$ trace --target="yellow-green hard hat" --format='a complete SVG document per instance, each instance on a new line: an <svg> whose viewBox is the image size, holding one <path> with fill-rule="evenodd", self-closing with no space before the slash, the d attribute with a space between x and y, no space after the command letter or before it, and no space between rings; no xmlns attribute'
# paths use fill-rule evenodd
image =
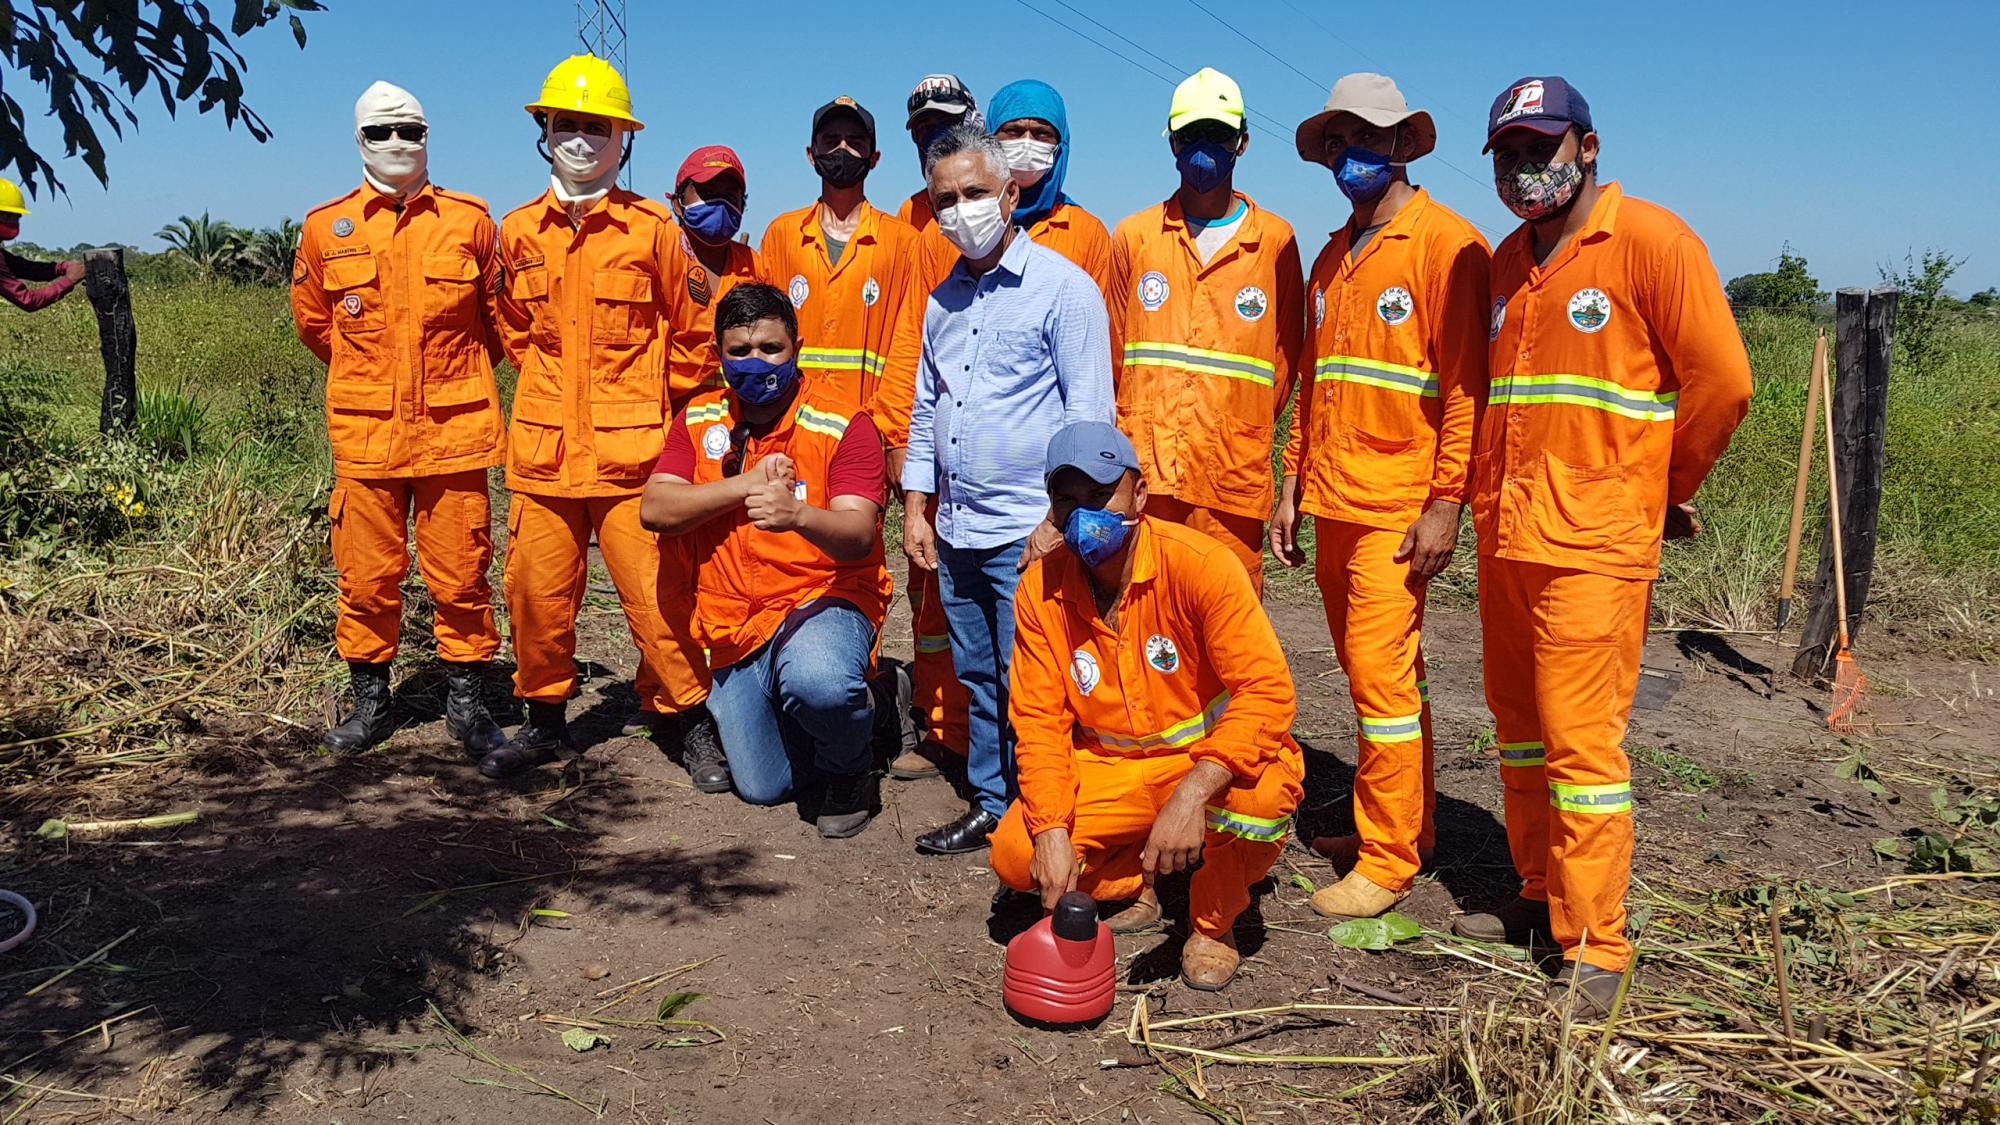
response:
<svg viewBox="0 0 2000 1125"><path fill-rule="evenodd" d="M589 114L625 122L634 132L644 129L644 124L633 116L631 96L626 81L610 62L592 55L575 55L557 65L546 78L539 98L525 107L528 112L572 112Z"/></svg>

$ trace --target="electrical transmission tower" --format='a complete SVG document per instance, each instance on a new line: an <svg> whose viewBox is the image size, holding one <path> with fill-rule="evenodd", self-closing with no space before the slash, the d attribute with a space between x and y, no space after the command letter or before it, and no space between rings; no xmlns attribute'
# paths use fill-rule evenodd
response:
<svg viewBox="0 0 2000 1125"><path fill-rule="evenodd" d="M631 75L627 65L627 6L625 0L576 0L576 27L582 50L610 62L630 83ZM633 181L629 163L622 176L624 187L629 190Z"/></svg>

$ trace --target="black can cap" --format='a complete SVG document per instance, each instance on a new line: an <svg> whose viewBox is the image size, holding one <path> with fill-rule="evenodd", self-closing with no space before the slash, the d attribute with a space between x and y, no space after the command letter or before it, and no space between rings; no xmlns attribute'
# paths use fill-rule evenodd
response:
<svg viewBox="0 0 2000 1125"><path fill-rule="evenodd" d="M1082 942L1096 940L1098 916L1096 903L1089 894L1079 891L1070 891L1060 897L1053 917L1052 928L1055 935L1066 940Z"/></svg>

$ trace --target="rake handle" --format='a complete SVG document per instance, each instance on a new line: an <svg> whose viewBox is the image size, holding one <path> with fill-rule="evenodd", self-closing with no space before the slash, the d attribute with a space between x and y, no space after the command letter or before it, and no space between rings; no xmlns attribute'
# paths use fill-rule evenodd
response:
<svg viewBox="0 0 2000 1125"><path fill-rule="evenodd" d="M1822 394L1820 381L1826 364L1827 350L1826 332L1823 327L1818 333L1814 348L1806 409L1795 478L1795 487L1787 537L1776 627L1781 631L1788 623L1791 615L1802 535L1803 520Z"/></svg>

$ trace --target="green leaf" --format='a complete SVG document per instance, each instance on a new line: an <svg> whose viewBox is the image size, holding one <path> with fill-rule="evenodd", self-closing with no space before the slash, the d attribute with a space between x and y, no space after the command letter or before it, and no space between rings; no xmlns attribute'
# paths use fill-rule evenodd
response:
<svg viewBox="0 0 2000 1125"><path fill-rule="evenodd" d="M44 821L42 825L37 829L36 835L42 838L52 840L61 840L66 839L68 832L68 826L66 822L60 819L51 818Z"/></svg>
<svg viewBox="0 0 2000 1125"><path fill-rule="evenodd" d="M1315 883L1307 876L1295 873L1291 878L1290 883L1299 889L1308 893L1314 893L1318 889Z"/></svg>
<svg viewBox="0 0 2000 1125"><path fill-rule="evenodd" d="M576 1052L587 1052L599 1046L609 1046L614 1040L600 1033L580 1028L571 1028L563 1032L561 1038L565 1046Z"/></svg>
<svg viewBox="0 0 2000 1125"><path fill-rule="evenodd" d="M1422 931L1422 926L1412 918L1395 911L1391 911L1381 917L1386 926L1389 940L1393 943L1409 940L1418 936Z"/></svg>
<svg viewBox="0 0 2000 1125"><path fill-rule="evenodd" d="M570 912L546 908L536 908L531 911L531 916L544 918L565 919L571 917Z"/></svg>
<svg viewBox="0 0 2000 1125"><path fill-rule="evenodd" d="M1393 944L1388 925L1382 918L1359 918L1340 923L1329 929L1328 937L1343 948L1370 950L1381 950L1389 948Z"/></svg>
<svg viewBox="0 0 2000 1125"><path fill-rule="evenodd" d="M1877 854L1890 859L1902 859L1902 849L1901 842L1897 837L1876 839L1873 843L1873 849Z"/></svg>
<svg viewBox="0 0 2000 1125"><path fill-rule="evenodd" d="M661 1002L656 1013L656 1020L668 1020L696 1002L705 999L705 994L693 992L678 992L665 997Z"/></svg>

